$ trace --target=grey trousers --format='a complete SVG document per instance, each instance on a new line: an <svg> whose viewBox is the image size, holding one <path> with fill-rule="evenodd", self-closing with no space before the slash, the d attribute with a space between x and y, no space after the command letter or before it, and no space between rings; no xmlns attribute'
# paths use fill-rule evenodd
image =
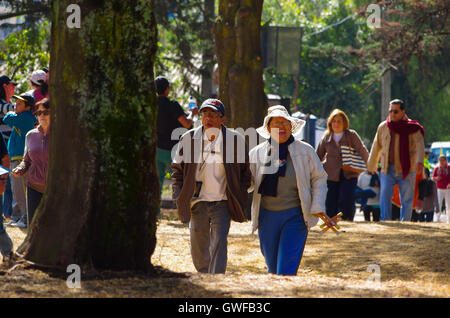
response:
<svg viewBox="0 0 450 318"><path fill-rule="evenodd" d="M26 176L16 177L11 175L10 178L12 194L13 199L12 204L13 210L12 215L12 219L17 220L25 218L27 213L26 194ZM15 161L11 161L11 170L17 167L21 162L17 160L13 160Z"/></svg>
<svg viewBox="0 0 450 318"><path fill-rule="evenodd" d="M227 201L218 201L210 202L202 201L195 204L191 210L191 218L189 226L190 230L191 252L193 263L197 271L201 273L209 273L214 274L225 273L227 264L227 238L229 231L231 219L228 210Z"/></svg>

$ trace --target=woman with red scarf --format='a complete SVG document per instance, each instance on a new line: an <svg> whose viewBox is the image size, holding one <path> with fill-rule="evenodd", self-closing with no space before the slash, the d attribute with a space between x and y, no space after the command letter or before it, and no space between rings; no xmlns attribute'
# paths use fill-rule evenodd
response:
<svg viewBox="0 0 450 318"><path fill-rule="evenodd" d="M371 173L375 173L379 161L381 161L380 188L380 206L381 220L392 220L392 210L391 201L394 185L398 183L401 201L400 221L411 221L416 172L423 171L424 149L424 128L417 122L409 119L406 114L404 102L398 99L390 101L389 110L389 115L386 121L382 122L379 126L371 148L368 163L368 169Z"/></svg>

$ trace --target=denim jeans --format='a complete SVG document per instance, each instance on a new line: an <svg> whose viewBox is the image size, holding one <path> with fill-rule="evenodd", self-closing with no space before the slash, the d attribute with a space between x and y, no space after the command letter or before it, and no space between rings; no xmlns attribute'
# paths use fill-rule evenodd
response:
<svg viewBox="0 0 450 318"><path fill-rule="evenodd" d="M6 217L11 217L13 213L12 206L12 192L10 178L12 178L12 176L8 176L6 186L5 192L3 194L2 199L2 207L3 215ZM18 221L18 218L17 220L14 221Z"/></svg>
<svg viewBox="0 0 450 318"><path fill-rule="evenodd" d="M367 204L369 198L375 198L376 196L376 192L371 189L361 189L360 187L356 186L355 193L354 191L355 202L361 204L361 210L363 210L366 208Z"/></svg>
<svg viewBox="0 0 450 318"><path fill-rule="evenodd" d="M390 165L388 169L388 174L380 173L380 208L381 220L383 221L392 219L392 198L394 185L398 183L399 189L401 206L400 213L400 221L411 221L414 193L416 172L410 172L405 179L402 178L402 174L395 174L395 169L393 165Z"/></svg>

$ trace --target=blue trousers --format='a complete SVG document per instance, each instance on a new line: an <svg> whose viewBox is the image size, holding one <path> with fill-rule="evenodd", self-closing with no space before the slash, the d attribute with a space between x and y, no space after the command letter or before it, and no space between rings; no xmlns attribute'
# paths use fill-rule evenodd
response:
<svg viewBox="0 0 450 318"><path fill-rule="evenodd" d="M363 210L366 208L367 204L369 198L373 198L376 197L376 193L371 189L361 189L360 187L356 186L354 194L355 202L361 204L361 210Z"/></svg>
<svg viewBox="0 0 450 318"><path fill-rule="evenodd" d="M2 207L3 215L6 217L11 217L13 213L12 202L13 201L12 194L11 184L10 180L10 176L8 176L6 186L5 192L3 194Z"/></svg>
<svg viewBox="0 0 450 318"><path fill-rule="evenodd" d="M292 209L274 212L260 208L258 233L260 241L260 247L268 268L268 272L281 275L296 275L303 253L308 231L304 221L300 206Z"/></svg>
<svg viewBox="0 0 450 318"><path fill-rule="evenodd" d="M414 194L416 172L410 172L404 180L401 174L396 175L394 166L390 165L388 169L388 174L381 173L380 178L380 204L381 220L392 220L392 207L391 200L392 198L394 185L398 183L401 203L400 216L400 221L410 221L412 216L412 209Z"/></svg>
<svg viewBox="0 0 450 318"><path fill-rule="evenodd" d="M0 253L2 254L3 258L9 255L10 252L12 251L13 245L12 241L5 229L3 223L3 212L4 211L0 210Z"/></svg>

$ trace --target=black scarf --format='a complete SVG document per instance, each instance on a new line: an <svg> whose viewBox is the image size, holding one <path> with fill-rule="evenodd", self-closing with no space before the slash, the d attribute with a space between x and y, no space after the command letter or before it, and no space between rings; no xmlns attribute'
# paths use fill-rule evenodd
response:
<svg viewBox="0 0 450 318"><path fill-rule="evenodd" d="M287 141L283 143L279 144L271 139L270 137L269 141L270 145L275 144L272 146L276 147L279 146L279 155L280 163L278 171L272 174L265 174L261 183L259 187L258 191L262 196L266 195L276 197L277 195L278 177L280 176L284 177L286 172L287 163L288 147L294 141L294 137L291 135ZM268 154L270 157L271 153ZM271 149L268 151L271 152Z"/></svg>

